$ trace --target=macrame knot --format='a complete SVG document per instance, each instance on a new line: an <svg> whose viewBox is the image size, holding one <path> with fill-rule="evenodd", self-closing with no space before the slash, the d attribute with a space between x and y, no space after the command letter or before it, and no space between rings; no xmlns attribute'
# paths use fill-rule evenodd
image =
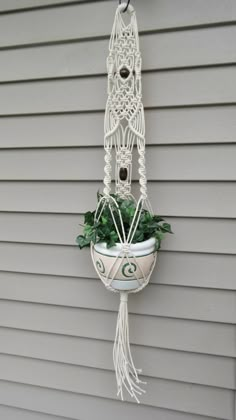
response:
<svg viewBox="0 0 236 420"><path fill-rule="evenodd" d="M128 293L126 292L121 292L120 295L120 301L123 302L127 302L128 300Z"/></svg>
<svg viewBox="0 0 236 420"><path fill-rule="evenodd" d="M124 243L122 247L122 249L123 253L127 255L128 254L130 253L130 244L126 243Z"/></svg>

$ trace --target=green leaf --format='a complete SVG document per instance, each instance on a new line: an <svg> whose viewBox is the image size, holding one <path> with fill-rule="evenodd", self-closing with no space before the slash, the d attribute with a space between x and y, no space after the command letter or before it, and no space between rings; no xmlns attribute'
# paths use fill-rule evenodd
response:
<svg viewBox="0 0 236 420"><path fill-rule="evenodd" d="M85 213L84 218L84 223L86 224L93 225L94 223L94 218L95 212L93 212L89 211Z"/></svg>
<svg viewBox="0 0 236 420"><path fill-rule="evenodd" d="M88 235L92 234L93 230L93 226L87 225L85 225L84 228L84 235L86 236L90 236Z"/></svg>
<svg viewBox="0 0 236 420"><path fill-rule="evenodd" d="M116 242L111 239L107 242L107 248L110 248L116 245Z"/></svg>
<svg viewBox="0 0 236 420"><path fill-rule="evenodd" d="M163 221L165 220L161 217L157 215L155 215L154 214L153 219L156 223L158 223L162 221Z"/></svg>
<svg viewBox="0 0 236 420"><path fill-rule="evenodd" d="M171 225L168 223L163 223L162 225L162 229L167 232L169 233L173 233L171 229Z"/></svg>
<svg viewBox="0 0 236 420"><path fill-rule="evenodd" d="M136 230L136 231L133 238L133 243L142 242L144 239L144 233L140 230Z"/></svg>
<svg viewBox="0 0 236 420"><path fill-rule="evenodd" d="M80 249L85 248L83 247L88 247L90 244L90 240L89 240L82 235L79 235L76 239L77 244L78 244Z"/></svg>

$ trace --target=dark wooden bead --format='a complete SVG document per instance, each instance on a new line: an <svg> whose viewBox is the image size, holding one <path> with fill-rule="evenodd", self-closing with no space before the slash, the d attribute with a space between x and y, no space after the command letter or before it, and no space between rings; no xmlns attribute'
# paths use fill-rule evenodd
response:
<svg viewBox="0 0 236 420"><path fill-rule="evenodd" d="M129 77L130 71L125 67L124 67L120 69L120 75L123 79L127 79Z"/></svg>
<svg viewBox="0 0 236 420"><path fill-rule="evenodd" d="M127 168L120 168L119 175L121 181L125 181L127 179L128 173Z"/></svg>

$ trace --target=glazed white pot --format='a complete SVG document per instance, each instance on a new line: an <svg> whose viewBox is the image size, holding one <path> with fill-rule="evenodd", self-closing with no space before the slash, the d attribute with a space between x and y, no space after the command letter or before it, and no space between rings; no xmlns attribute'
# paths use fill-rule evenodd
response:
<svg viewBox="0 0 236 420"><path fill-rule="evenodd" d="M128 254L124 254L122 250L122 244L118 243L113 247L109 248L106 247L106 243L101 243L95 244L92 250L94 265L100 277L106 284L109 283L109 279L113 279L110 285L117 290L131 290L140 287L149 277L154 266L156 257L155 246L155 239L153 238L147 239L149 240L134 244L130 244Z"/></svg>

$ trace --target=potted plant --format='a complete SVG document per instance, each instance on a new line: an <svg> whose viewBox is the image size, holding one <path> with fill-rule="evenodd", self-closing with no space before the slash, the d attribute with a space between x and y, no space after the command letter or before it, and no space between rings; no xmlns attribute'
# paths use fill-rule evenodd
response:
<svg viewBox="0 0 236 420"><path fill-rule="evenodd" d="M114 289L122 291L134 290L145 285L148 281L155 263L156 255L161 246L161 242L166 233L172 233L170 224L165 221L162 217L153 214L138 203L138 205L133 197L123 198L116 195L112 195L107 198L98 193L98 206L96 211L87 211L84 216L83 233L76 238L77 243L80 249L91 246L92 259L96 270L104 283Z"/></svg>

